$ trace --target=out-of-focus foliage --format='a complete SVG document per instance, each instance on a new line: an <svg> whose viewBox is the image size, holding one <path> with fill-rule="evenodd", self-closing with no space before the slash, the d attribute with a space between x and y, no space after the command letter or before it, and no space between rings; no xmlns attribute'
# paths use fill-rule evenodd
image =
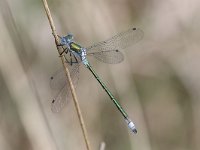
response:
<svg viewBox="0 0 200 150"><path fill-rule="evenodd" d="M148 1L142 0L71 0L48 0L50 8L59 35L73 33L76 41L86 47L92 44L110 37L133 26L141 28L144 32L143 40L124 51L125 61L117 65L109 65L100 63L94 59L90 60L99 75L108 86L134 121L138 129L138 135L132 135L115 107L90 73L82 66L80 70L80 78L77 90L78 97L86 124L92 149L99 149L99 145L103 140L106 144L106 150L181 150L199 150L200 126L199 116L200 96L200 73L199 69L200 57L199 47L200 33L199 29L200 23L200 0L182 0L166 1L152 0ZM72 100L68 102L64 110L57 114L51 113L50 104L53 96L49 85L49 78L61 65L43 6L41 1L34 0L20 0L16 1L6 0L0 0L0 124L0 150L43 150L86 149Z"/></svg>

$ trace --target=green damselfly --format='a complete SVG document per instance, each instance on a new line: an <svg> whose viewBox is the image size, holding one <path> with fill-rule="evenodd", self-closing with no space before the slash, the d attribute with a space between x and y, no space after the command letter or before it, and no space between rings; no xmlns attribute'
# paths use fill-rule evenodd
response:
<svg viewBox="0 0 200 150"><path fill-rule="evenodd" d="M79 69L80 63L83 63L86 68L88 68L106 92L112 101L118 109L123 116L125 120L132 132L137 133L136 128L134 124L129 118L125 111L119 103L106 86L95 72L91 66L86 56L93 56L100 61L106 63L113 64L120 63L124 59L123 55L120 51L120 49L124 49L129 46L141 40L143 36L143 31L138 28L132 28L128 30L118 34L107 40L98 43L92 46L85 48L77 44L73 39L73 35L69 34L66 36L60 38L60 45L57 46L62 46L63 52L59 55L64 55L67 64L69 69L73 84L76 85L78 80ZM59 112L67 102L65 101L71 99L71 93L69 86L66 82L65 72L62 69L54 74L51 78L50 84L52 89L57 89L58 91L52 102L51 106L52 112Z"/></svg>

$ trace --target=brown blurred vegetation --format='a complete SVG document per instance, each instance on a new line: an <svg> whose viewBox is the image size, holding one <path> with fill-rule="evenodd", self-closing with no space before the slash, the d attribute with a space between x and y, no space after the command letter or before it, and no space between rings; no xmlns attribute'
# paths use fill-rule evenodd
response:
<svg viewBox="0 0 200 150"><path fill-rule="evenodd" d="M185 0L163 1L153 0L149 1L129 0L65 0L49 1L50 8L59 34L64 35L69 32L74 34L75 40L84 46L88 46L99 41L104 40L122 31L134 26L141 28L144 32L143 40L124 51L125 62L115 65L109 65L98 62L94 59L90 59L96 71L114 94L136 124L138 129L138 134L134 137L128 129L122 118L107 96L87 69L81 67L79 84L77 90L78 97L86 124L92 149L99 149L99 145L103 140L106 144L106 150L199 150L200 128L199 112L200 101L200 73L199 69L200 57L199 47L200 35L199 27L200 23L200 1L196 0L189 1ZM47 19L41 1L37 0L0 0L0 124L0 150L47 150L85 149L85 146L73 103L69 101L67 106L62 112L55 114L50 111L50 104L53 96L49 85L49 78L61 65Z"/></svg>

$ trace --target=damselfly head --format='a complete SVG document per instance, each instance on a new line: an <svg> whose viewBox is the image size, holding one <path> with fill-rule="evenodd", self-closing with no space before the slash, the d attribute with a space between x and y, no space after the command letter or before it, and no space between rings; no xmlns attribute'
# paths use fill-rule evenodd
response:
<svg viewBox="0 0 200 150"><path fill-rule="evenodd" d="M73 41L73 35L71 34L66 35L68 36L60 37L61 41L59 42L63 45L66 45Z"/></svg>
<svg viewBox="0 0 200 150"><path fill-rule="evenodd" d="M68 35L63 37L62 39L61 37L61 44L68 44L73 41L73 35L72 34L68 34Z"/></svg>
<svg viewBox="0 0 200 150"><path fill-rule="evenodd" d="M66 37L61 37L61 42L60 40L61 45L66 45L67 43L66 39L64 38Z"/></svg>

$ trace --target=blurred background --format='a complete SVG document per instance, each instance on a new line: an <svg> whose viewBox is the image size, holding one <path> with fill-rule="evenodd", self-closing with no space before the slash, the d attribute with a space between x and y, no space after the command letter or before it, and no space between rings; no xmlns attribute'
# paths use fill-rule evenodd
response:
<svg viewBox="0 0 200 150"><path fill-rule="evenodd" d="M122 63L115 65L108 65L91 58L91 63L96 71L125 109L138 128L138 135L133 135L129 130L125 122L109 98L88 70L81 65L79 83L76 90L85 122L92 150L98 150L101 142L105 142L107 150L199 150L200 128L200 108L200 73L199 69L200 57L199 47L200 43L200 0L170 0L166 1L152 0L83 0L47 0L59 35L74 34L75 40L85 47L89 46L99 41L105 40L120 32L133 27L138 27L143 30L144 36L142 40L123 51L125 59ZM59 113L51 113L51 103L53 96L49 83L50 76L57 70L62 67L46 15L41 0L0 0L0 125L0 150L75 150L86 149L73 101L68 101L66 107Z"/></svg>

